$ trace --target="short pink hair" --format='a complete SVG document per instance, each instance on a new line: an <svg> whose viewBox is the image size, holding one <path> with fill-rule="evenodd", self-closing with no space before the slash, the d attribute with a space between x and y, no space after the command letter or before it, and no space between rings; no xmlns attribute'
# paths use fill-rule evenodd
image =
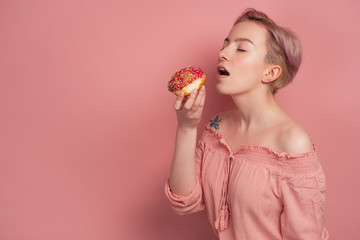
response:
<svg viewBox="0 0 360 240"><path fill-rule="evenodd" d="M301 63L302 57L302 48L299 40L295 34L290 30L279 26L264 13L258 11L252 8L248 8L237 18L234 24L235 25L240 22L245 21L253 21L265 27L268 31L270 37L268 38L266 43L267 53L265 57L265 64L276 64L280 66L282 70L280 77L270 83L271 90L272 94L276 94L277 90L289 84L293 79L298 71Z"/></svg>

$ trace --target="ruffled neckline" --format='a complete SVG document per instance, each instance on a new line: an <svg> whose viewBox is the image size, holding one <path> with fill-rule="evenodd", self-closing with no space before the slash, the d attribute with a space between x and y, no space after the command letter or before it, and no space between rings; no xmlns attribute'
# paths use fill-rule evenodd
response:
<svg viewBox="0 0 360 240"><path fill-rule="evenodd" d="M212 134L216 136L221 143L225 145L231 154L234 155L240 152L247 151L247 150L252 151L257 151L266 152L279 158L284 158L291 159L302 158L307 157L316 153L316 149L318 148L314 143L312 139L312 136L310 136L313 146L313 150L309 152L301 153L293 155L291 155L286 152L279 152L271 148L265 146L252 144L242 144L238 147L240 148L234 152L233 153L230 147L227 143L224 137L214 128L209 126L209 124L206 124L206 129L210 131Z"/></svg>

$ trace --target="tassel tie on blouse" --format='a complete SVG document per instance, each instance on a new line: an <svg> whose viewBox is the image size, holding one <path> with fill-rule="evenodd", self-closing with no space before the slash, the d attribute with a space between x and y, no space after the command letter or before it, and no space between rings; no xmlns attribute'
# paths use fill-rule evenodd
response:
<svg viewBox="0 0 360 240"><path fill-rule="evenodd" d="M223 183L221 199L220 198L220 203L219 212L215 221L215 226L214 224L215 229L220 230L224 230L228 227L229 221L229 216L231 215L228 203L227 204L228 185L231 167L232 167L232 161L230 161L234 158L231 156L229 159L230 162L231 163L227 162L227 166L225 172L225 178Z"/></svg>
<svg viewBox="0 0 360 240"><path fill-rule="evenodd" d="M216 219L215 224L215 229L220 230L224 230L228 227L230 211L229 213L229 209L227 203L226 205L223 205Z"/></svg>

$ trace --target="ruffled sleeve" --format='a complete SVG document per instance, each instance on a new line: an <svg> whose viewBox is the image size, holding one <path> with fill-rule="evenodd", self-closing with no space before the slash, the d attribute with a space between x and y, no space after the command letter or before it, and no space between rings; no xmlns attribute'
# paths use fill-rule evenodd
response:
<svg viewBox="0 0 360 240"><path fill-rule="evenodd" d="M193 213L203 210L205 207L203 196L201 178L201 163L203 158L204 148L204 142L202 137L198 142L196 146L195 153L195 158L196 178L197 182L193 190L186 196L181 196L176 194L172 192L169 185L168 179L165 184L165 194L170 203L170 205L177 214L182 215Z"/></svg>
<svg viewBox="0 0 360 240"><path fill-rule="evenodd" d="M329 238L329 234L324 225L326 199L325 195L326 187L326 179L324 173L320 165L319 170L312 174L292 175L284 176L281 181L281 186L283 205L283 211L281 215L281 229L283 240L326 240Z"/></svg>

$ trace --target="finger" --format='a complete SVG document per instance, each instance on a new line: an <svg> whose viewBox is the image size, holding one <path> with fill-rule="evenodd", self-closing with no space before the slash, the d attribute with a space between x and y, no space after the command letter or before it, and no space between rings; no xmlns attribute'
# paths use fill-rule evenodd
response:
<svg viewBox="0 0 360 240"><path fill-rule="evenodd" d="M182 100L180 109L183 109L184 105L187 101L189 99L190 95L185 95L185 91L183 94L184 94L183 100Z"/></svg>
<svg viewBox="0 0 360 240"><path fill-rule="evenodd" d="M184 92L181 92L178 96L173 106L175 110L180 110L182 107L182 102L184 98Z"/></svg>
<svg viewBox="0 0 360 240"><path fill-rule="evenodd" d="M203 98L204 90L204 89L202 86L194 102L193 107L198 108L200 106L202 98Z"/></svg>
<svg viewBox="0 0 360 240"><path fill-rule="evenodd" d="M184 108L188 110L190 110L192 108L196 95L197 97L197 92L198 92L196 88L195 90L191 92L190 96L184 105Z"/></svg>
<svg viewBox="0 0 360 240"><path fill-rule="evenodd" d="M204 92L201 94L201 97L199 103L197 107L197 110L201 112L203 110L205 102L206 94L205 87L202 91Z"/></svg>
<svg viewBox="0 0 360 240"><path fill-rule="evenodd" d="M204 106L206 97L206 91L205 86L201 87L203 88L203 92L202 97L200 104L200 106Z"/></svg>

